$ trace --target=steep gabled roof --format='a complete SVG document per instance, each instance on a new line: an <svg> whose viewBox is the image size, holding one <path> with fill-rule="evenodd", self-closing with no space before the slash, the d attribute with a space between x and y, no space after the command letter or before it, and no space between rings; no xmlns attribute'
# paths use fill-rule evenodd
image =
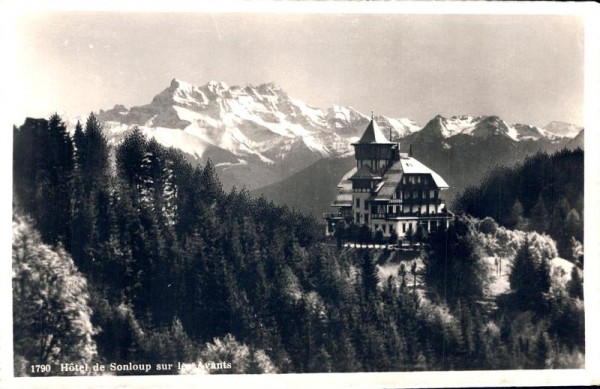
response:
<svg viewBox="0 0 600 389"><path fill-rule="evenodd" d="M352 183L349 178L357 172L357 168L354 167L344 175L340 181L337 186L338 190L338 194L336 198L332 204L332 206L337 207L352 206L352 200L353 192L352 187Z"/></svg>
<svg viewBox="0 0 600 389"><path fill-rule="evenodd" d="M449 186L442 177L432 170L417 160L411 157L407 158L401 158L399 163L402 163L402 169L405 174L430 174L438 188L449 188Z"/></svg>
<svg viewBox="0 0 600 389"><path fill-rule="evenodd" d="M417 160L411 157L402 157L399 161L395 162L385 173L382 178L383 184L377 192L377 194L374 199L376 201L387 201L391 200L397 187L400 183L404 174L429 174L438 188L444 189L449 187L447 183L435 172L427 167Z"/></svg>
<svg viewBox="0 0 600 389"><path fill-rule="evenodd" d="M381 176L375 172L367 165L362 165L352 177L350 177L350 180L367 179L381 179Z"/></svg>
<svg viewBox="0 0 600 389"><path fill-rule="evenodd" d="M366 129L359 141L354 144L393 144L393 142L390 142L382 133L374 119L372 119Z"/></svg>
<svg viewBox="0 0 600 389"><path fill-rule="evenodd" d="M390 200L392 197L403 176L403 172L402 165L400 161L393 164L386 172L383 177L383 181L384 183L377 193L376 197L373 199L376 201L383 201Z"/></svg>

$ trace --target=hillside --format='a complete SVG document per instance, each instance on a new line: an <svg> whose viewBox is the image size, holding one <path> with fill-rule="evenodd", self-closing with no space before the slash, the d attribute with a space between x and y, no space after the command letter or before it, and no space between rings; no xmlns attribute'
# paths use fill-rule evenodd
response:
<svg viewBox="0 0 600 389"><path fill-rule="evenodd" d="M443 198L449 203L469 186L479 183L490 169L497 165L512 166L522 161L528 156L541 151L552 152L566 146L576 145L583 142L582 134L571 140L567 138L551 139L541 136L536 139L523 139L516 141L503 133L494 131L495 126L506 129L506 125L494 118L478 119L462 118L457 125L457 119L448 120L437 116L425 126L422 130L400 139L401 150L406 153L412 145L413 156L438 173L448 182L450 188L442 193ZM322 214L330 211L330 205L337 193L336 186L344 174L354 166L354 156L343 158L326 158L279 182L253 191L254 194L263 194L269 199L280 205L284 204L310 214L320 219ZM471 131L465 123L473 125ZM450 132L447 127L453 128Z"/></svg>
<svg viewBox="0 0 600 389"><path fill-rule="evenodd" d="M323 213L331 211L329 206L334 200L337 194L336 186L343 175L355 165L355 159L350 157L331 159L323 159L295 174L277 183L252 191L251 195L258 196L263 195L268 199L279 205L286 205L299 210L303 213L312 215L320 221Z"/></svg>
<svg viewBox="0 0 600 389"><path fill-rule="evenodd" d="M547 233L555 239L561 255L568 258L572 256L573 239L583 242L584 190L584 152L580 149L570 150L564 149L553 154L539 153L527 158L521 163L511 167L497 168L489 171L482 182L468 188L456 198L454 209L482 218L489 216L495 219L500 224L509 228Z"/></svg>
<svg viewBox="0 0 600 389"><path fill-rule="evenodd" d="M479 123L472 132L478 132L480 136L469 135L461 133L451 137L444 137L443 133L448 125L445 118L435 117L422 130L408 136L402 140L405 150L411 143L413 152L413 156L445 178L450 187L446 194L450 200L458 193L463 191L468 186L478 183L489 169L497 165L511 166L521 161L526 157L539 151L553 152L562 148L571 139L567 138L550 139L542 136L534 138L526 138L516 141L505 133L510 128L493 116Z"/></svg>
<svg viewBox="0 0 600 389"><path fill-rule="evenodd" d="M322 238L322 229L313 218L252 196L246 191L224 191L212 163L193 167L182 153L145 137L140 129L131 131L116 148L112 165L107 141L94 115L71 136L57 114L46 120L29 120L14 132L13 285L15 375L81 375L91 371L30 370L30 365L57 365L67 360L108 365L145 364L145 371L114 371L109 374L184 374L176 362L192 365L206 373L280 373L573 368L582 368L585 348L582 278L579 266L571 266L571 278L557 283L551 278L556 249L553 239L536 233L510 231L488 218L481 221L465 215L456 216L447 230L439 230L423 237L427 248L397 259L395 251L337 248ZM491 280L489 256L514 265L507 283L496 294L489 291L499 287ZM390 269L385 260L401 260L397 269ZM230 364L220 369L210 367L211 360Z"/></svg>

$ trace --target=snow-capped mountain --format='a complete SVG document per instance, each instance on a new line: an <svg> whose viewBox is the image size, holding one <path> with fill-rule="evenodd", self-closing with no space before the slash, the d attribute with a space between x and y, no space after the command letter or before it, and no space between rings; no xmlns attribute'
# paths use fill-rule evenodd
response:
<svg viewBox="0 0 600 389"><path fill-rule="evenodd" d="M155 96L150 104L129 109L119 104L107 111L100 111L98 116L110 134L116 135L135 124L167 146L175 146L196 157L202 158L207 148L212 146L220 148L242 158L257 158L266 164L284 160L291 150L306 149L322 157L341 155L350 151L350 144L354 137L359 137L369 121L368 117L350 108L334 106L326 110L313 107L299 100L290 97L276 85L271 83L257 86L229 87L222 82L212 81L202 86L195 86L175 78L167 89ZM378 123L390 128L399 137L418 130L419 126L410 120L378 117ZM180 132L174 136L166 136L170 133Z"/></svg>
<svg viewBox="0 0 600 389"><path fill-rule="evenodd" d="M555 135L561 137L573 138L577 136L583 129L583 128L570 123L563 122L557 121L552 121L543 128L547 133Z"/></svg>
<svg viewBox="0 0 600 389"><path fill-rule="evenodd" d="M543 138L554 141L564 137L535 126L524 124L515 124L509 125L497 116L470 116L466 115L447 118L438 115L428 123L422 130L433 136L438 136L444 138L450 138L457 135L468 135L481 138L486 138L490 136L497 135L504 136L512 140L517 142L525 140L539 140ZM576 133L572 136L578 135Z"/></svg>
<svg viewBox="0 0 600 389"><path fill-rule="evenodd" d="M209 157L214 162L225 186L245 186L252 189L276 182L297 172L322 158L351 156L354 152L351 144L360 138L371 117L351 108L335 105L326 109L318 108L291 97L274 83L230 87L222 82L211 81L204 85L197 86L174 78L168 87L154 97L149 104L127 108L120 104L97 115L111 144L116 144L137 125L148 137L153 137L163 145L178 148L193 160L206 161ZM497 134L514 142L543 140L554 141L575 131L568 124L553 122L544 129L522 124L509 125L496 116L454 116L448 119L438 115L423 128L410 119L374 116L385 136L397 140L406 138L409 142L416 136L442 142L445 148L453 147L452 137L469 135L471 139L486 139Z"/></svg>
<svg viewBox="0 0 600 389"><path fill-rule="evenodd" d="M272 83L257 86L229 87L223 82L211 81L200 87L174 78L169 86L153 98L149 104L128 108L122 105L115 105L112 109L99 111L98 118L103 123L107 137L112 144L116 144L135 126L167 147L174 146L198 161L211 158L228 182L228 174L235 176L227 184L244 185L252 187L268 184L300 170L321 158L349 155L352 151L351 143L358 140L371 118L353 109L334 105L327 109L320 109L288 96L282 89ZM419 130L420 126L408 119L400 119L376 116L377 122L397 139ZM259 176L252 184L240 180L242 171ZM234 167L241 171L229 172Z"/></svg>

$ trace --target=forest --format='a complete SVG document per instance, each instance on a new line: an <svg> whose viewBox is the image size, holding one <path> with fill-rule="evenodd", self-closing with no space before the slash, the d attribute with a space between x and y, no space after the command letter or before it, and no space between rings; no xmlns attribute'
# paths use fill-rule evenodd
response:
<svg viewBox="0 0 600 389"><path fill-rule="evenodd" d="M13 316L14 370L15 376L101 374L90 371L61 371L60 364L173 364L172 368L147 374L352 372L497 369L583 368L585 351L583 288L582 207L583 151L562 151L552 155L537 155L516 168L494 169L481 187L470 188L457 202L457 213L449 228L425 235L420 251L406 259L392 250L349 249L324 240L321 222L291 209L251 196L243 187L224 192L211 162L193 167L178 150L165 148L135 129L116 145L108 145L100 123L93 114L71 134L57 114L47 119L27 119L21 127L14 127L13 202ZM504 184L510 205L486 209L483 201L494 203L493 186ZM565 238L553 228L554 220L572 224ZM571 267L568 273L552 266L559 253ZM505 278L500 277L491 262L500 259L505 265ZM35 370L34 365L51 366L50 370ZM109 374L145 374L124 370ZM546 170L534 165L540 160ZM551 218L538 216L544 210Z"/></svg>
<svg viewBox="0 0 600 389"><path fill-rule="evenodd" d="M564 258L570 258L573 250L581 246L583 241L584 205L584 152L578 148L574 150L560 150L551 155L541 151L513 167L499 166L491 169L479 185L469 187L457 197L453 205L454 210L482 218L488 216L492 217L502 225L511 228L548 234L556 241L559 252Z"/></svg>

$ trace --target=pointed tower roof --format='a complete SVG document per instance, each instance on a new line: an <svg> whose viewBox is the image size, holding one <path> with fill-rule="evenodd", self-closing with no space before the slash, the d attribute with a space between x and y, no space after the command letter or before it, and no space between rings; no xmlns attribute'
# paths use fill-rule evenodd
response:
<svg viewBox="0 0 600 389"><path fill-rule="evenodd" d="M359 141L355 144L393 144L393 142L389 141L383 134L379 128L372 114L372 117L370 122Z"/></svg>

